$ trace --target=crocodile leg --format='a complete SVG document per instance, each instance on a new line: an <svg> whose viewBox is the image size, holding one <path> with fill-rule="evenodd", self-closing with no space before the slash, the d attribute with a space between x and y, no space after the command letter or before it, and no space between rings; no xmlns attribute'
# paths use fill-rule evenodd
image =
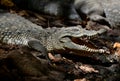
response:
<svg viewBox="0 0 120 81"><path fill-rule="evenodd" d="M39 42L41 41L35 40L31 40L29 41L28 42L28 46L40 52L42 52L42 55L45 56L49 63L51 63L49 57L48 56L47 49L43 46L44 45ZM37 57L37 56L36 55L36 57Z"/></svg>
<svg viewBox="0 0 120 81"><path fill-rule="evenodd" d="M28 43L29 47L30 47L38 51L40 51L44 53L45 55L47 50L43 45L43 44L40 43L40 41L34 40L30 40Z"/></svg>

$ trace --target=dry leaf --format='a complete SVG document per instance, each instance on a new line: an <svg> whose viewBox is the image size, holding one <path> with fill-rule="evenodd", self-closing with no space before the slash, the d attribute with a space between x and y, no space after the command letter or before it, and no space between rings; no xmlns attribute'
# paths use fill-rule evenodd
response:
<svg viewBox="0 0 120 81"><path fill-rule="evenodd" d="M92 66L88 65L83 65L79 66L80 69L87 73L92 73L93 72L97 73L98 71L99 70L95 70Z"/></svg>
<svg viewBox="0 0 120 81"><path fill-rule="evenodd" d="M113 46L113 48L120 48L120 43L119 42L115 42Z"/></svg>
<svg viewBox="0 0 120 81"><path fill-rule="evenodd" d="M85 78L81 79L76 79L73 81L90 81Z"/></svg>

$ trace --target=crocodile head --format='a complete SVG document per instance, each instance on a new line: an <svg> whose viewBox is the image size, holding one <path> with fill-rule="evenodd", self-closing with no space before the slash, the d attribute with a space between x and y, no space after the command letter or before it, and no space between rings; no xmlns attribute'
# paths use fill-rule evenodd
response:
<svg viewBox="0 0 120 81"><path fill-rule="evenodd" d="M87 38L91 38L106 31L105 29L101 29L97 31L93 30L87 30L81 27L81 26L78 26L74 27L62 28L58 31L57 31L48 38L47 43L47 47L48 51L57 50L65 50L74 51L72 50L77 51L83 51L97 53L103 53L107 52L103 49L93 49L88 47L87 45L83 44L82 45L80 44L75 43L72 39L79 39L81 41L86 41L83 39Z"/></svg>

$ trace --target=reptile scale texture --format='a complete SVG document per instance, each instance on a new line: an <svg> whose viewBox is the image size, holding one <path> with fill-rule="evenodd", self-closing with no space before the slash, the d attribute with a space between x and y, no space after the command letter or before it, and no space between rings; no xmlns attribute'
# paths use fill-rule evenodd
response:
<svg viewBox="0 0 120 81"><path fill-rule="evenodd" d="M120 28L120 7L119 3L120 5L120 0L75 0L75 3L74 3L76 10L77 8L78 13L82 13L84 14L91 20L99 22L103 21L108 23L109 24L111 28L116 28L120 29L119 26Z"/></svg>
<svg viewBox="0 0 120 81"><path fill-rule="evenodd" d="M87 37L90 38L96 35L104 33L106 31L105 29L101 29L97 31L93 30L86 30L84 29L80 26L67 27L63 27L58 30L54 32L53 32L50 30L43 29L42 27L37 25L22 17L15 14L7 13L0 13L0 41L3 43L19 45L25 45L39 51L43 51L44 46L45 47L47 51L58 50L62 50L64 51L69 49L70 50L84 51L98 53L103 53L107 52L103 49L94 49L90 48L85 45L81 45L74 43L71 39L71 38L75 38L82 39L83 37ZM48 33L51 32L53 33Z"/></svg>

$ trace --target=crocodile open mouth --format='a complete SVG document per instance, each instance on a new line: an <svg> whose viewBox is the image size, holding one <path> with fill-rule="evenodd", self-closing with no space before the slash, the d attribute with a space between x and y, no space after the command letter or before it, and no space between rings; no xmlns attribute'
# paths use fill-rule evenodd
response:
<svg viewBox="0 0 120 81"><path fill-rule="evenodd" d="M95 44L94 46L94 42L92 45L92 41L89 40L96 38L99 38L99 34L100 35L106 32L106 30L105 29L101 29L97 31L93 30L89 30L89 31L85 29L82 30L78 30L80 31L80 33L78 32L77 34L70 36L68 36L64 37L66 36L63 37L65 48L69 49L74 51L74 50L78 52L78 51L82 51L92 53L101 53L99 54L104 53L109 53L109 51L106 51L106 49L97 48Z"/></svg>
<svg viewBox="0 0 120 81"><path fill-rule="evenodd" d="M90 40L96 36L92 37L90 37L84 36L86 37L76 38L71 38L72 42L73 42L79 45L84 45L90 48L92 48L96 49L97 48L96 45L93 45L92 41Z"/></svg>
<svg viewBox="0 0 120 81"><path fill-rule="evenodd" d="M71 38L70 38L72 42L71 41L71 45L74 45L72 46L73 48L73 49L85 52L94 53L106 53L108 52L104 49L98 48L98 46L97 46L93 43L92 42L90 39L95 37L96 36L85 37L87 36L80 38L73 38L75 37ZM70 45L70 42L69 43Z"/></svg>

